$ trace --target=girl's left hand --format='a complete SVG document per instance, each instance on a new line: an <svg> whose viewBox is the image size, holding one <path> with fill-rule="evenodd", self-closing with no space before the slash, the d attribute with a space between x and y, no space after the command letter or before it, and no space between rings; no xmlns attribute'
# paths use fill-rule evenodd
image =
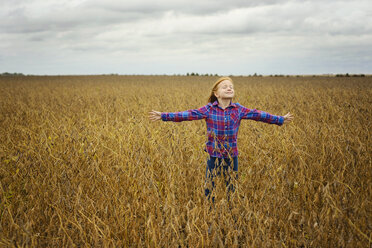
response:
<svg viewBox="0 0 372 248"><path fill-rule="evenodd" d="M287 114L283 116L284 118L284 122L285 124L289 123L293 120L294 116L290 113L288 112Z"/></svg>

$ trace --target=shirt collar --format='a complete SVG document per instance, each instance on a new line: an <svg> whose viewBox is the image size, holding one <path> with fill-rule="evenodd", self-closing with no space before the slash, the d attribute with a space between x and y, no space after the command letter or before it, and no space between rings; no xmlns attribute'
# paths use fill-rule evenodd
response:
<svg viewBox="0 0 372 248"><path fill-rule="evenodd" d="M237 106L236 104L231 102L229 106L227 108L233 107L234 108L238 107ZM214 101L212 105L214 106L218 106L218 102L216 99L215 103Z"/></svg>

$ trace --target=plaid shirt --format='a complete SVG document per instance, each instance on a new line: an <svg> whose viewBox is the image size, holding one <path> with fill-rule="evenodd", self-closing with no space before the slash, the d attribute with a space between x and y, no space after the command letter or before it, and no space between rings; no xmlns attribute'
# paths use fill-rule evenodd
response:
<svg viewBox="0 0 372 248"><path fill-rule="evenodd" d="M208 139L206 143L206 151L213 157L234 157L238 155L237 142L237 135L241 119L248 119L265 122L271 124L283 125L284 120L284 116L276 116L259 110L246 108L238 103L231 103L226 109L222 109L218 104L218 100L213 103L210 103L198 109L189 110L181 112L166 113L162 113L161 117L163 121L170 121L177 122L204 119L206 120L207 128L207 133Z"/></svg>

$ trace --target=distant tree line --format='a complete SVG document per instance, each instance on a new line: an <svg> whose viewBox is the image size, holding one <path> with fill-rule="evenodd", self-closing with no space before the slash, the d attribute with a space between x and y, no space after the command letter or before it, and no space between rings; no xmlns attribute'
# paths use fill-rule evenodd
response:
<svg viewBox="0 0 372 248"><path fill-rule="evenodd" d="M365 75L363 74L351 74L351 75L348 73L344 74L336 74L336 77L365 77Z"/></svg>
<svg viewBox="0 0 372 248"><path fill-rule="evenodd" d="M190 73L186 73L186 76L219 76L219 74L211 74L213 73L209 74L208 73L204 74L201 74L192 72ZM256 77L262 77L262 75L255 73L252 75L245 75L249 77L251 76ZM229 75L229 77L232 77L237 75Z"/></svg>
<svg viewBox="0 0 372 248"><path fill-rule="evenodd" d="M205 73L207 74L201 74L192 72L190 73L186 73L186 76L218 76L218 74L211 74Z"/></svg>
<svg viewBox="0 0 372 248"><path fill-rule="evenodd" d="M24 74L20 73L11 73L5 72L1 74L0 75L3 76L24 76Z"/></svg>

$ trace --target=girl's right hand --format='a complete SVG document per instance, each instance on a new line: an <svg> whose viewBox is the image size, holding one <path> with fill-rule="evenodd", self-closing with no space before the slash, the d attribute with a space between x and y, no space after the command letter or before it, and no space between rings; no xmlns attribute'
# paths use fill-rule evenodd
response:
<svg viewBox="0 0 372 248"><path fill-rule="evenodd" d="M149 113L149 119L153 121L156 121L161 120L161 112L160 112L153 110L150 112Z"/></svg>

